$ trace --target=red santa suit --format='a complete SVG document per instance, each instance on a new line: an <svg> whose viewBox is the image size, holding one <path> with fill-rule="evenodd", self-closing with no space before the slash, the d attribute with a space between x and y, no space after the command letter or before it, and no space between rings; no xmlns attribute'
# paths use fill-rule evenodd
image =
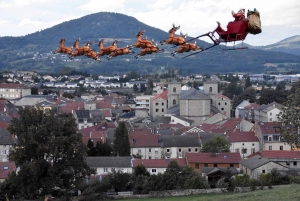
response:
<svg viewBox="0 0 300 201"><path fill-rule="evenodd" d="M245 9L241 9L237 12L239 13L234 13L232 10L232 15L235 19L235 21L237 21L241 20L245 18L245 14L244 16L245 12Z"/></svg>

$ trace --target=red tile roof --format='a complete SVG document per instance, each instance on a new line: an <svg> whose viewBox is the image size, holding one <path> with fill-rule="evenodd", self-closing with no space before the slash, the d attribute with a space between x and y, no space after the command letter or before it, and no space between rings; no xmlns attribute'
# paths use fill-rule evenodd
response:
<svg viewBox="0 0 300 201"><path fill-rule="evenodd" d="M218 99L221 98L227 99L228 100L232 100L226 96L222 94L218 93Z"/></svg>
<svg viewBox="0 0 300 201"><path fill-rule="evenodd" d="M110 104L112 103L104 102L101 100L97 100L96 103L96 109L114 109L114 107Z"/></svg>
<svg viewBox="0 0 300 201"><path fill-rule="evenodd" d="M260 105L256 103L252 103L249 105L244 107L245 110L249 110L258 108L259 106L260 108Z"/></svg>
<svg viewBox="0 0 300 201"><path fill-rule="evenodd" d="M158 143L159 138L160 140L160 135L150 134L143 134L145 135L137 134L130 134L129 136L130 146L134 148L141 147L160 147L160 143Z"/></svg>
<svg viewBox="0 0 300 201"><path fill-rule="evenodd" d="M0 88L6 88L15 89L19 88L22 89L26 89L31 88L26 86L27 85L21 84L12 84L4 83L0 83Z"/></svg>
<svg viewBox="0 0 300 201"><path fill-rule="evenodd" d="M90 134L90 132L99 131L99 132L101 131L105 131L105 133L108 129L109 128L116 128L115 124L113 123L115 122L103 122L99 124L97 124L97 125L86 128L81 129L78 131L84 134L84 135L89 136Z"/></svg>
<svg viewBox="0 0 300 201"><path fill-rule="evenodd" d="M219 133L224 133L226 131L233 131L235 130L237 125L241 122L242 119L240 118L232 118L228 120L219 126L215 129L212 129L212 132Z"/></svg>
<svg viewBox="0 0 300 201"><path fill-rule="evenodd" d="M227 134L229 142L257 142L259 141L257 137L254 132L251 132L237 131L235 132L228 132Z"/></svg>
<svg viewBox="0 0 300 201"><path fill-rule="evenodd" d="M0 179L6 179L8 178L8 174L12 172L12 171L16 171L16 166L14 162L0 162Z"/></svg>
<svg viewBox="0 0 300 201"><path fill-rule="evenodd" d="M282 150L264 150L258 154L266 158L273 159L300 159L300 152L298 151L294 151L290 150L292 151Z"/></svg>
<svg viewBox="0 0 300 201"><path fill-rule="evenodd" d="M9 128L7 127L11 124L10 123L4 122L0 122L0 128Z"/></svg>
<svg viewBox="0 0 300 201"><path fill-rule="evenodd" d="M274 134L279 132L275 132L274 128L272 127L277 126L277 121L276 123L274 122L257 122L257 124L260 129L262 134Z"/></svg>
<svg viewBox="0 0 300 201"><path fill-rule="evenodd" d="M72 103L67 103L66 105L59 107L60 114L61 113L72 113L72 111L84 109L84 103L82 102L70 102Z"/></svg>
<svg viewBox="0 0 300 201"><path fill-rule="evenodd" d="M147 168L167 168L169 164L169 162L173 160L177 161L178 165L182 167L186 166L187 164L186 158L175 158L173 159L135 159L131 162L133 162L133 167L135 167L140 164L142 164Z"/></svg>
<svg viewBox="0 0 300 201"><path fill-rule="evenodd" d="M168 91L167 90L165 91L160 94L159 94L152 98L152 102L153 101L160 98L166 100L168 100Z"/></svg>
<svg viewBox="0 0 300 201"><path fill-rule="evenodd" d="M146 129L131 129L129 133L129 135L141 135L148 134L152 134L151 129L144 128Z"/></svg>
<svg viewBox="0 0 300 201"><path fill-rule="evenodd" d="M87 145L87 144L90 138L91 139L92 139L94 143L94 147L95 146L97 142L101 141L102 142L106 142L106 131L91 131L90 134L86 135L85 134L82 138L82 142Z"/></svg>
<svg viewBox="0 0 300 201"><path fill-rule="evenodd" d="M212 124L204 123L201 125L197 127L205 132L212 132L212 130L213 130L219 127L220 126L216 124Z"/></svg>
<svg viewBox="0 0 300 201"><path fill-rule="evenodd" d="M102 110L102 112L105 118L106 117L112 117L112 114L110 109L106 110Z"/></svg>
<svg viewBox="0 0 300 201"><path fill-rule="evenodd" d="M176 124L159 124L159 128L164 129L168 129L175 128L179 129L185 126L179 123Z"/></svg>
<svg viewBox="0 0 300 201"><path fill-rule="evenodd" d="M214 163L218 164L225 163L239 163L242 159L240 155L240 153L233 153L227 152L229 153L221 153L217 154L213 153L187 153L186 156L188 163Z"/></svg>

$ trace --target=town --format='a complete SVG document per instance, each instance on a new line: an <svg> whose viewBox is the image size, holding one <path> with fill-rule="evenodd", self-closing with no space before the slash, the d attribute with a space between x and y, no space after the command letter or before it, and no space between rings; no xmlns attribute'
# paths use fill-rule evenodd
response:
<svg viewBox="0 0 300 201"><path fill-rule="evenodd" d="M1 181L4 182L13 171L18 171L18 165L13 161L9 161L9 153L18 146L18 139L14 133L9 132L9 127L15 118L20 118L19 111L25 108L38 108L44 111L51 111L55 114L72 114L77 126L77 130L82 136L82 141L87 148L86 164L96 172L86 177L87 181L95 180L100 181L106 176L117 172L134 174L134 169L142 164L150 175L159 175L165 173L172 161L176 161L179 166L183 167L188 166L201 175L211 188L218 187L219 180L228 174L228 169L234 175L247 175L253 179L259 179L261 174L271 173L275 169L285 176L299 176L300 158L298 148L285 141L281 135L282 131L292 129L293 125L286 124L280 116L285 110L285 102L290 94L295 93L299 86L300 74L286 75L253 74L241 73L221 75L201 75L181 76L179 70L171 69L164 77L154 76L139 76L137 72L129 72L123 75L91 75L74 71L72 75L41 75L36 72L28 71L3 72L1 77L0 92L1 96L0 105L1 114L0 123L0 133ZM124 147L116 148L116 133L121 132L126 134ZM117 191L126 191L122 185ZM109 189L112 195L117 189ZM267 92L272 92L272 98L269 94L263 95ZM130 187L129 195L134 194ZM128 149L124 148L128 143Z"/></svg>

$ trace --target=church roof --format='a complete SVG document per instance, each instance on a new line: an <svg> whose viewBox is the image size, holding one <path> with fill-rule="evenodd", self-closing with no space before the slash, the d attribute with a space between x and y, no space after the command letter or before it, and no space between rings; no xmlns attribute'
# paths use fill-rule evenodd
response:
<svg viewBox="0 0 300 201"><path fill-rule="evenodd" d="M181 100L192 100L190 99L199 100L203 100L212 99L209 96L193 88L192 87L191 89L184 91L180 93L179 98Z"/></svg>

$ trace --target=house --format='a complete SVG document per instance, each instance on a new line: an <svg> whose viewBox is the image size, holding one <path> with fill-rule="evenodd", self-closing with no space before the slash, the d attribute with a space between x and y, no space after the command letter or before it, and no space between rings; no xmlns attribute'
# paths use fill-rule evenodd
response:
<svg viewBox="0 0 300 201"><path fill-rule="evenodd" d="M89 110L75 110L73 113L74 116L76 120L77 126L78 124L78 129L86 128L89 127L93 126L93 122L91 117L90 112Z"/></svg>
<svg viewBox="0 0 300 201"><path fill-rule="evenodd" d="M126 99L124 100L123 101L122 106L127 106L131 108L135 108L136 106L136 102L132 99Z"/></svg>
<svg viewBox="0 0 300 201"><path fill-rule="evenodd" d="M194 120L182 117L183 116L176 116L178 115L174 116L176 115L171 115L171 122L169 123L174 124L180 124L185 126L188 127L192 126L194 124Z"/></svg>
<svg viewBox="0 0 300 201"><path fill-rule="evenodd" d="M15 143L15 139L9 131L5 128L0 128L0 161L8 161L8 159L7 157L11 148L13 148L13 146Z"/></svg>
<svg viewBox="0 0 300 201"><path fill-rule="evenodd" d="M150 99L150 105L151 110L150 111L150 115L153 117L159 116L163 116L167 111L168 97L168 90L162 92L162 93L155 96Z"/></svg>
<svg viewBox="0 0 300 201"><path fill-rule="evenodd" d="M235 118L243 118L245 116L244 111L246 106L250 105L250 102L247 100L243 100L237 107L236 105L235 114Z"/></svg>
<svg viewBox="0 0 300 201"><path fill-rule="evenodd" d="M77 84L77 83L70 82L66 84L66 88L74 88L78 87Z"/></svg>
<svg viewBox="0 0 300 201"><path fill-rule="evenodd" d="M1 160L0 165L0 182L3 183L8 177L8 175L14 171L16 171L16 167L15 162L2 162Z"/></svg>
<svg viewBox="0 0 300 201"><path fill-rule="evenodd" d="M156 175L159 173L163 174L166 170L170 162L171 161L175 160L180 167L185 167L187 164L186 158L167 159L137 159L137 158L133 160L132 159L133 167L135 167L141 164L145 167L150 174L154 174Z"/></svg>
<svg viewBox="0 0 300 201"><path fill-rule="evenodd" d="M0 83L0 98L11 99L19 98L24 96L31 95L31 88L26 86L27 85L21 84L12 84Z"/></svg>
<svg viewBox="0 0 300 201"><path fill-rule="evenodd" d="M267 158L271 160L289 168L289 169L300 170L300 153L299 151L285 150L263 150L257 154L265 158Z"/></svg>
<svg viewBox="0 0 300 201"><path fill-rule="evenodd" d="M245 118L244 119L249 121L253 123L255 122L255 111L259 106L260 108L260 105L256 103L251 103L251 104L245 107L244 108L244 116L241 116L241 118Z"/></svg>
<svg viewBox="0 0 300 201"><path fill-rule="evenodd" d="M246 158L250 155L259 151L260 151L260 145L258 137L257 137L253 131L249 131L247 132L237 130L239 131L231 132L227 132L226 135L228 140L231 144L230 148L230 152L235 152L240 153L242 158Z"/></svg>
<svg viewBox="0 0 300 201"><path fill-rule="evenodd" d="M116 171L121 171L124 173L132 173L132 158L130 157L106 157L102 156L100 157L87 157L86 160L87 165L89 165L91 169L92 168L96 169L96 174L99 175L103 175L110 173L115 170Z"/></svg>
<svg viewBox="0 0 300 201"><path fill-rule="evenodd" d="M199 153L201 145L200 140L197 135L163 135L165 136L161 136L159 140L161 144L162 152L161 158L183 158L185 157L187 153Z"/></svg>
<svg viewBox="0 0 300 201"><path fill-rule="evenodd" d="M58 111L59 109L59 113L72 113L76 110L83 110L84 108L84 102L72 102L68 103L62 106L59 106Z"/></svg>
<svg viewBox="0 0 300 201"><path fill-rule="evenodd" d="M85 110L96 110L96 102L91 100L86 101L84 102L84 106Z"/></svg>
<svg viewBox="0 0 300 201"><path fill-rule="evenodd" d="M282 107L282 105L275 102L273 102L267 105L264 104L259 107L256 108L254 112L255 117L254 117L256 122L260 121L261 122L270 122L279 121L278 116L276 116L282 112L283 105Z"/></svg>
<svg viewBox="0 0 300 201"><path fill-rule="evenodd" d="M87 144L89 140L93 140L94 144L98 143L96 142L100 142L104 143L107 142L107 133L108 129L115 129L116 127L115 123L113 122L103 122L101 123L90 127L84 128L79 130L80 133L82 133L82 140L84 144Z"/></svg>
<svg viewBox="0 0 300 201"><path fill-rule="evenodd" d="M62 82L56 82L55 85L56 88L62 88L66 87L66 83Z"/></svg>
<svg viewBox="0 0 300 201"><path fill-rule="evenodd" d="M281 141L280 135L280 131L282 128L287 129L291 126L287 125L288 126L283 125L279 126L278 123L272 122L256 122L255 125L255 129L254 131L260 142L260 150L291 150L291 146Z"/></svg>
<svg viewBox="0 0 300 201"><path fill-rule="evenodd" d="M54 84L56 83L52 82L47 82L43 83L44 86L49 87L54 87Z"/></svg>
<svg viewBox="0 0 300 201"><path fill-rule="evenodd" d="M186 155L187 161L190 166L195 169L195 171L207 177L208 182L214 182L218 181L221 177L225 175L228 168L234 173L238 173L239 163L240 159L241 161L241 157L239 153L232 153L229 152L225 153L187 153Z"/></svg>
<svg viewBox="0 0 300 201"><path fill-rule="evenodd" d="M142 159L161 159L162 152L161 147L159 142L160 136L161 135L158 135L152 134L150 129L143 129L139 130L131 130L129 136L129 138L131 150L132 155L137 155L141 156Z"/></svg>
<svg viewBox="0 0 300 201"><path fill-rule="evenodd" d="M151 111L151 107L150 102L151 98L155 97L151 95L144 95L142 96L136 96L134 100L135 100L136 104L136 108L146 108L149 113Z"/></svg>
<svg viewBox="0 0 300 201"><path fill-rule="evenodd" d="M255 179L261 174L263 174L270 173L272 169L277 168L275 169L282 170L288 170L288 168L267 158L265 158L259 155L254 155L256 156L250 157L241 161L240 162L240 169L244 174L248 174L250 177L251 178L255 178Z"/></svg>

